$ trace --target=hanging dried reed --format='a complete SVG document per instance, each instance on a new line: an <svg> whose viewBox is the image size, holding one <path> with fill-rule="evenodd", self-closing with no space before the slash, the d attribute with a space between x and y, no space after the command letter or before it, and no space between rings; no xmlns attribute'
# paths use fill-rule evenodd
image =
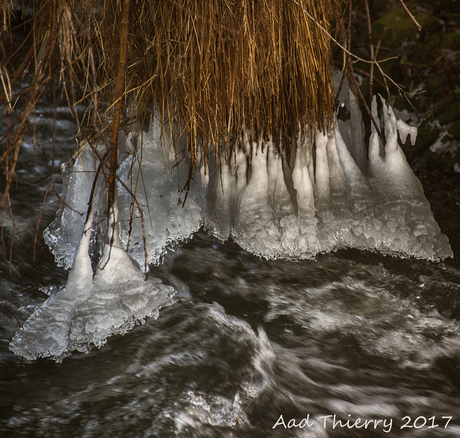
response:
<svg viewBox="0 0 460 438"><path fill-rule="evenodd" d="M181 132L186 132L188 153L196 164L198 148L203 147L206 156L211 148L216 152L221 145L228 145L229 138L245 130L255 137L270 135L278 142L281 137L288 138L298 133L299 123L323 130L331 117L333 89L330 70L330 40L317 24L327 29L339 2L335 0L260 0L170 0L165 2L151 1L134 3L133 17L138 19L132 26L133 32L130 50L131 60L128 76L131 88L136 90L136 102L140 112L153 102L160 111L163 121L174 121L169 126L176 138Z"/></svg>
<svg viewBox="0 0 460 438"><path fill-rule="evenodd" d="M297 135L301 126L324 130L332 117L333 87L330 70L330 39L324 31L340 6L340 0L126 0L130 4L128 46L122 102L123 115L117 129L125 129L133 119L142 123L155 111L159 112L164 127L170 131L175 148L181 146L180 137L185 138L187 151L192 167L197 166L200 156L207 157L210 152L220 158L220 148L227 152L231 138L239 138L242 131L254 137L271 135L279 146L288 147L290 141L280 141ZM95 136L106 139L113 138L111 134L115 103L121 101L115 92L115 84L121 80L119 69L123 11L121 1L75 0L37 0L29 2L31 49L18 69L11 73L11 88L25 67L34 72L24 108L14 110L15 121L25 126L28 114L39 96L54 77L58 77L72 107L80 101L88 109L79 121L80 135L89 139ZM24 129L14 131L14 122L5 137L1 161L8 162L11 180ZM5 28L10 25L11 2L3 2L0 17ZM9 67L10 53L2 47L0 65Z"/></svg>

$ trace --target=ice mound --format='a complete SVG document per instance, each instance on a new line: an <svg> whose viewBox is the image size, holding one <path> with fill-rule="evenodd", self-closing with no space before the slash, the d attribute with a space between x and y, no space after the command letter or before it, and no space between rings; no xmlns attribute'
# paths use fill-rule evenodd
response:
<svg viewBox="0 0 460 438"><path fill-rule="evenodd" d="M385 145L381 142L373 126L367 152L365 146L365 137L358 105L350 96L350 120L338 121L333 131L325 134L319 132L313 140L308 136L299 136L292 150L290 159L278 152L270 139L251 144L246 140L245 149L248 153L235 146L230 163L221 165L211 182L204 222L205 229L222 240L232 238L243 248L267 259L288 258L302 259L314 257L317 253L346 248L369 250L403 257L410 256L430 260L440 260L453 255L447 237L442 234L434 218L420 183L413 173L398 143L398 132L403 142L409 134L415 143L416 129L395 118L393 111L382 99L382 119L380 123L376 98L372 105L373 117L385 131Z"/></svg>
<svg viewBox="0 0 460 438"><path fill-rule="evenodd" d="M66 285L41 305L29 318L10 344L10 350L16 354L30 360L48 356L60 362L74 350L86 352L93 346L100 347L106 343L107 338L115 334L124 334L136 324L141 323L148 317L158 317L159 309L175 302L175 289L165 285L157 278L145 280L144 275L121 247L117 234L117 212L115 208L109 229L113 229L113 236L108 240L112 243L106 245L93 277L89 248L92 223L92 212L85 226Z"/></svg>

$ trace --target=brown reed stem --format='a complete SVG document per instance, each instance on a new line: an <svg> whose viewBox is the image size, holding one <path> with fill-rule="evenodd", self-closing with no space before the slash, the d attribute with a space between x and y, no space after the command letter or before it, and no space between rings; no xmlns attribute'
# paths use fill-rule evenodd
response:
<svg viewBox="0 0 460 438"><path fill-rule="evenodd" d="M374 69L375 54L374 53L374 47L372 39L372 24L370 14L370 10L368 0L365 0L365 5L367 21L368 29L369 46L370 52L370 57L372 62L370 65L369 86L370 100L372 102L373 94Z"/></svg>
<svg viewBox="0 0 460 438"><path fill-rule="evenodd" d="M55 44L55 27L56 11L54 6L51 15L49 31L46 38L43 42L37 60L37 70L35 74L24 105L18 119L17 126L14 133L7 135L6 144L0 162L5 161L6 179L5 187L2 198L0 202L0 216L3 214L6 202L9 198L9 192L15 176L16 167L22 142L24 138L29 121L29 116L43 92L45 87L45 72L48 66ZM12 138L10 141L11 134Z"/></svg>
<svg viewBox="0 0 460 438"><path fill-rule="evenodd" d="M108 206L109 210L114 204L116 197L116 173L118 165L118 139L120 126L121 114L123 103L122 99L124 94L124 87L127 65L128 35L129 37L129 18L130 0L124 0L121 23L120 50L120 54L115 92L115 96L114 111L112 127L112 133L110 145L110 165L108 189Z"/></svg>
<svg viewBox="0 0 460 438"><path fill-rule="evenodd" d="M419 32L420 30L421 32L422 27L417 21L405 4L403 0L400 0L400 2L407 13L417 27Z"/></svg>

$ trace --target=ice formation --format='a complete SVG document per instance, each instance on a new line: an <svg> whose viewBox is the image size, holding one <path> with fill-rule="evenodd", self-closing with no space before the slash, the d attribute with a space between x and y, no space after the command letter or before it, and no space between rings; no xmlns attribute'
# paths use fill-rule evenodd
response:
<svg viewBox="0 0 460 438"><path fill-rule="evenodd" d="M263 258L308 259L319 253L345 248L378 251L384 254L439 260L453 255L447 238L440 232L420 183L412 172L398 143L398 133L403 143L408 136L415 142L416 130L395 117L393 110L381 99L382 112L379 118L376 98L372 103L373 117L386 135L384 145L372 125L368 151L365 146L365 135L358 104L350 92L349 102L350 120L336 122L332 132L298 136L293 142L289 158L284 150L280 152L270 138L253 139L248 133L231 146L228 162L223 157L213 170L205 158L195 175L190 175L186 156L171 151L167 159L164 146L171 144L166 129L162 130L158 119L152 119L148 132L140 132L137 140L127 139L128 148L120 161L118 176L117 207L113 209L107 227L104 189L102 176L95 180L99 161L90 145L83 145L71 163L63 169L64 181L63 203L55 221L44 233L59 265L71 269L66 287L49 298L29 319L12 341L11 348L15 353L30 359L49 356L59 360L74 350L87 351L92 345L101 346L111 334L127 332L138 320L157 315L160 307L173 304L175 291L157 279L143 280L149 264L160 264L167 247L188 238L201 227L224 241L231 238L243 248ZM101 254L94 277L90 263Z"/></svg>
<svg viewBox="0 0 460 438"><path fill-rule="evenodd" d="M189 169L186 157L165 153L165 146L169 146L168 128L162 131L159 119L153 117L148 132L140 132L138 142L120 163L118 193L120 239L123 247L145 272L150 264L160 264L167 247L188 238L203 225L207 231L222 240L232 239L245 249L265 258L301 259L314 257L318 253L349 247L401 256L409 256L438 261L452 255L448 240L441 232L432 214L421 185L411 170L398 143L398 133L403 143L409 137L414 144L417 130L395 117L392 109L381 99L381 118L377 110L377 98L372 103L373 116L384 132L386 144L382 144L373 125L367 149L365 145L365 134L359 107L352 93L348 93L349 120L336 120L334 129L327 133L317 132L315 139L308 135L299 135L291 148L290 158L277 149L271 138L254 140L248 135L233 144L228 162L223 158L217 166L204 160L196 174L189 180ZM47 230L46 237L59 265L70 267L83 226L97 161L87 146L74 161L72 171L65 170L64 203L55 222ZM102 204L95 213L100 224L105 208ZM98 235L107 233L101 226ZM93 199L93 205L100 205L100 201ZM188 191L180 191L188 184Z"/></svg>
<svg viewBox="0 0 460 438"><path fill-rule="evenodd" d="M118 212L116 206L111 213L109 229L111 233L93 277L93 273L89 251L93 214L90 213L75 255L75 259L65 287L47 300L32 314L18 333L13 338L9 348L16 354L30 360L42 357L50 357L60 361L74 350L86 352L93 346L100 347L106 343L108 337L114 334L124 334L136 324L150 317L157 317L160 308L175 303L175 289L165 285L157 278L145 280L144 275L122 248L118 237L117 222Z"/></svg>
<svg viewBox="0 0 460 438"><path fill-rule="evenodd" d="M62 195L63 202L54 222L46 229L44 235L45 241L54 254L57 265L69 269L72 267L74 256L80 241L84 228L93 182L97 168L98 162L93 152L87 143L83 143L73 158L67 163L63 165L61 171L63 179L63 185L64 189ZM96 199L92 201L96 206L101 188L100 186L95 192Z"/></svg>
<svg viewBox="0 0 460 438"><path fill-rule="evenodd" d="M179 241L187 239L202 226L202 211L204 200L204 193L199 189L201 185L192 179L188 193L179 190L186 185L189 172L188 165L182 156L166 158L161 137L161 127L158 119L152 118L148 132L140 132L138 136L143 146L136 148L136 142L131 136L124 140L123 149L129 151L121 156L118 175L119 180L117 197L119 212L119 233L122 245L145 273L149 264L160 264L167 247ZM94 210L95 222L99 224L95 239L102 242L100 250L102 252L107 233L105 225L106 209L104 191L104 183L101 171L95 184L94 180L99 162L90 144L84 143L73 159L62 168L64 187L61 207L54 222L45 231L45 241L51 249L58 265L68 269L72 267L75 252L82 234L90 200ZM168 144L169 137L166 130L163 134ZM145 260L145 248L147 253L147 260Z"/></svg>
<svg viewBox="0 0 460 438"><path fill-rule="evenodd" d="M326 134L318 132L315 139L299 136L293 152L293 166L289 166L287 158L277 152L271 140L262 140L245 148L252 153L246 155L239 149L234 149L234 157L231 163L222 165L211 183L204 223L205 228L222 240L232 238L243 248L267 259L286 258L302 259L314 257L316 253L346 248L368 250L405 257L409 256L431 260L440 260L453 255L446 236L442 234L433 216L420 183L411 170L398 143L398 132L403 142L409 135L415 143L416 130L395 117L393 110L382 100L382 123L386 144L382 145L373 125L367 155L364 142L365 136L359 110L354 98L350 98L350 120L337 122L333 131ZM373 117L378 123L377 99L372 104Z"/></svg>
<svg viewBox="0 0 460 438"><path fill-rule="evenodd" d="M187 160L183 160L181 156L172 156L168 161L164 150L160 123L157 118L152 118L148 132L141 135L142 147L137 148L137 155L130 154L123 161L119 170L119 177L123 183L118 186L118 204L120 212L120 236L122 244L127 250L129 255L137 261L143 270L148 270L148 264L159 265L167 247L177 242L188 238L202 226L202 210L204 195L201 191L201 184L193 180L188 193L180 191L186 184L189 172ZM144 235L147 253L147 266L145 266ZM166 138L166 145L169 139L166 129L163 134Z"/></svg>

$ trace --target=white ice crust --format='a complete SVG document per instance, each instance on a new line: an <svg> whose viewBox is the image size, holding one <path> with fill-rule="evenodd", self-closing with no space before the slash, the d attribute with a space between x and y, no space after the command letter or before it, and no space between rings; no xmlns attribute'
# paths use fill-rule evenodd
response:
<svg viewBox="0 0 460 438"><path fill-rule="evenodd" d="M171 305L176 301L174 287L163 285L158 278L145 279L143 274L121 247L116 226L118 212L116 206L111 215L109 228L113 233L105 246L94 277L89 252L89 245L93 214L91 213L85 226L65 288L50 297L32 314L10 344L10 350L16 354L30 360L48 356L59 362L74 350L88 352L92 346L101 347L107 342L107 338L115 334L123 334L147 318L158 317L160 308Z"/></svg>
<svg viewBox="0 0 460 438"><path fill-rule="evenodd" d="M207 230L222 240L233 238L242 248L268 259L301 259L312 258L318 253L347 248L376 251L391 255L432 260L442 260L453 255L447 238L441 231L433 216L421 185L408 164L398 142L398 134L404 142L409 135L415 143L416 129L395 118L393 110L381 98L382 118L380 122L375 98L372 105L374 118L380 125L386 139L383 146L373 125L368 151L365 147L364 132L358 105L351 97L349 121L336 122L335 129L327 134L318 133L315 139L300 136L291 154L295 154L294 165L290 169L286 157L278 154L272 141L261 140L256 144L246 144L246 150L252 150L252 154L236 161L236 172L229 172L225 163L221 165L211 182L204 225ZM246 177L245 184L240 181Z"/></svg>

